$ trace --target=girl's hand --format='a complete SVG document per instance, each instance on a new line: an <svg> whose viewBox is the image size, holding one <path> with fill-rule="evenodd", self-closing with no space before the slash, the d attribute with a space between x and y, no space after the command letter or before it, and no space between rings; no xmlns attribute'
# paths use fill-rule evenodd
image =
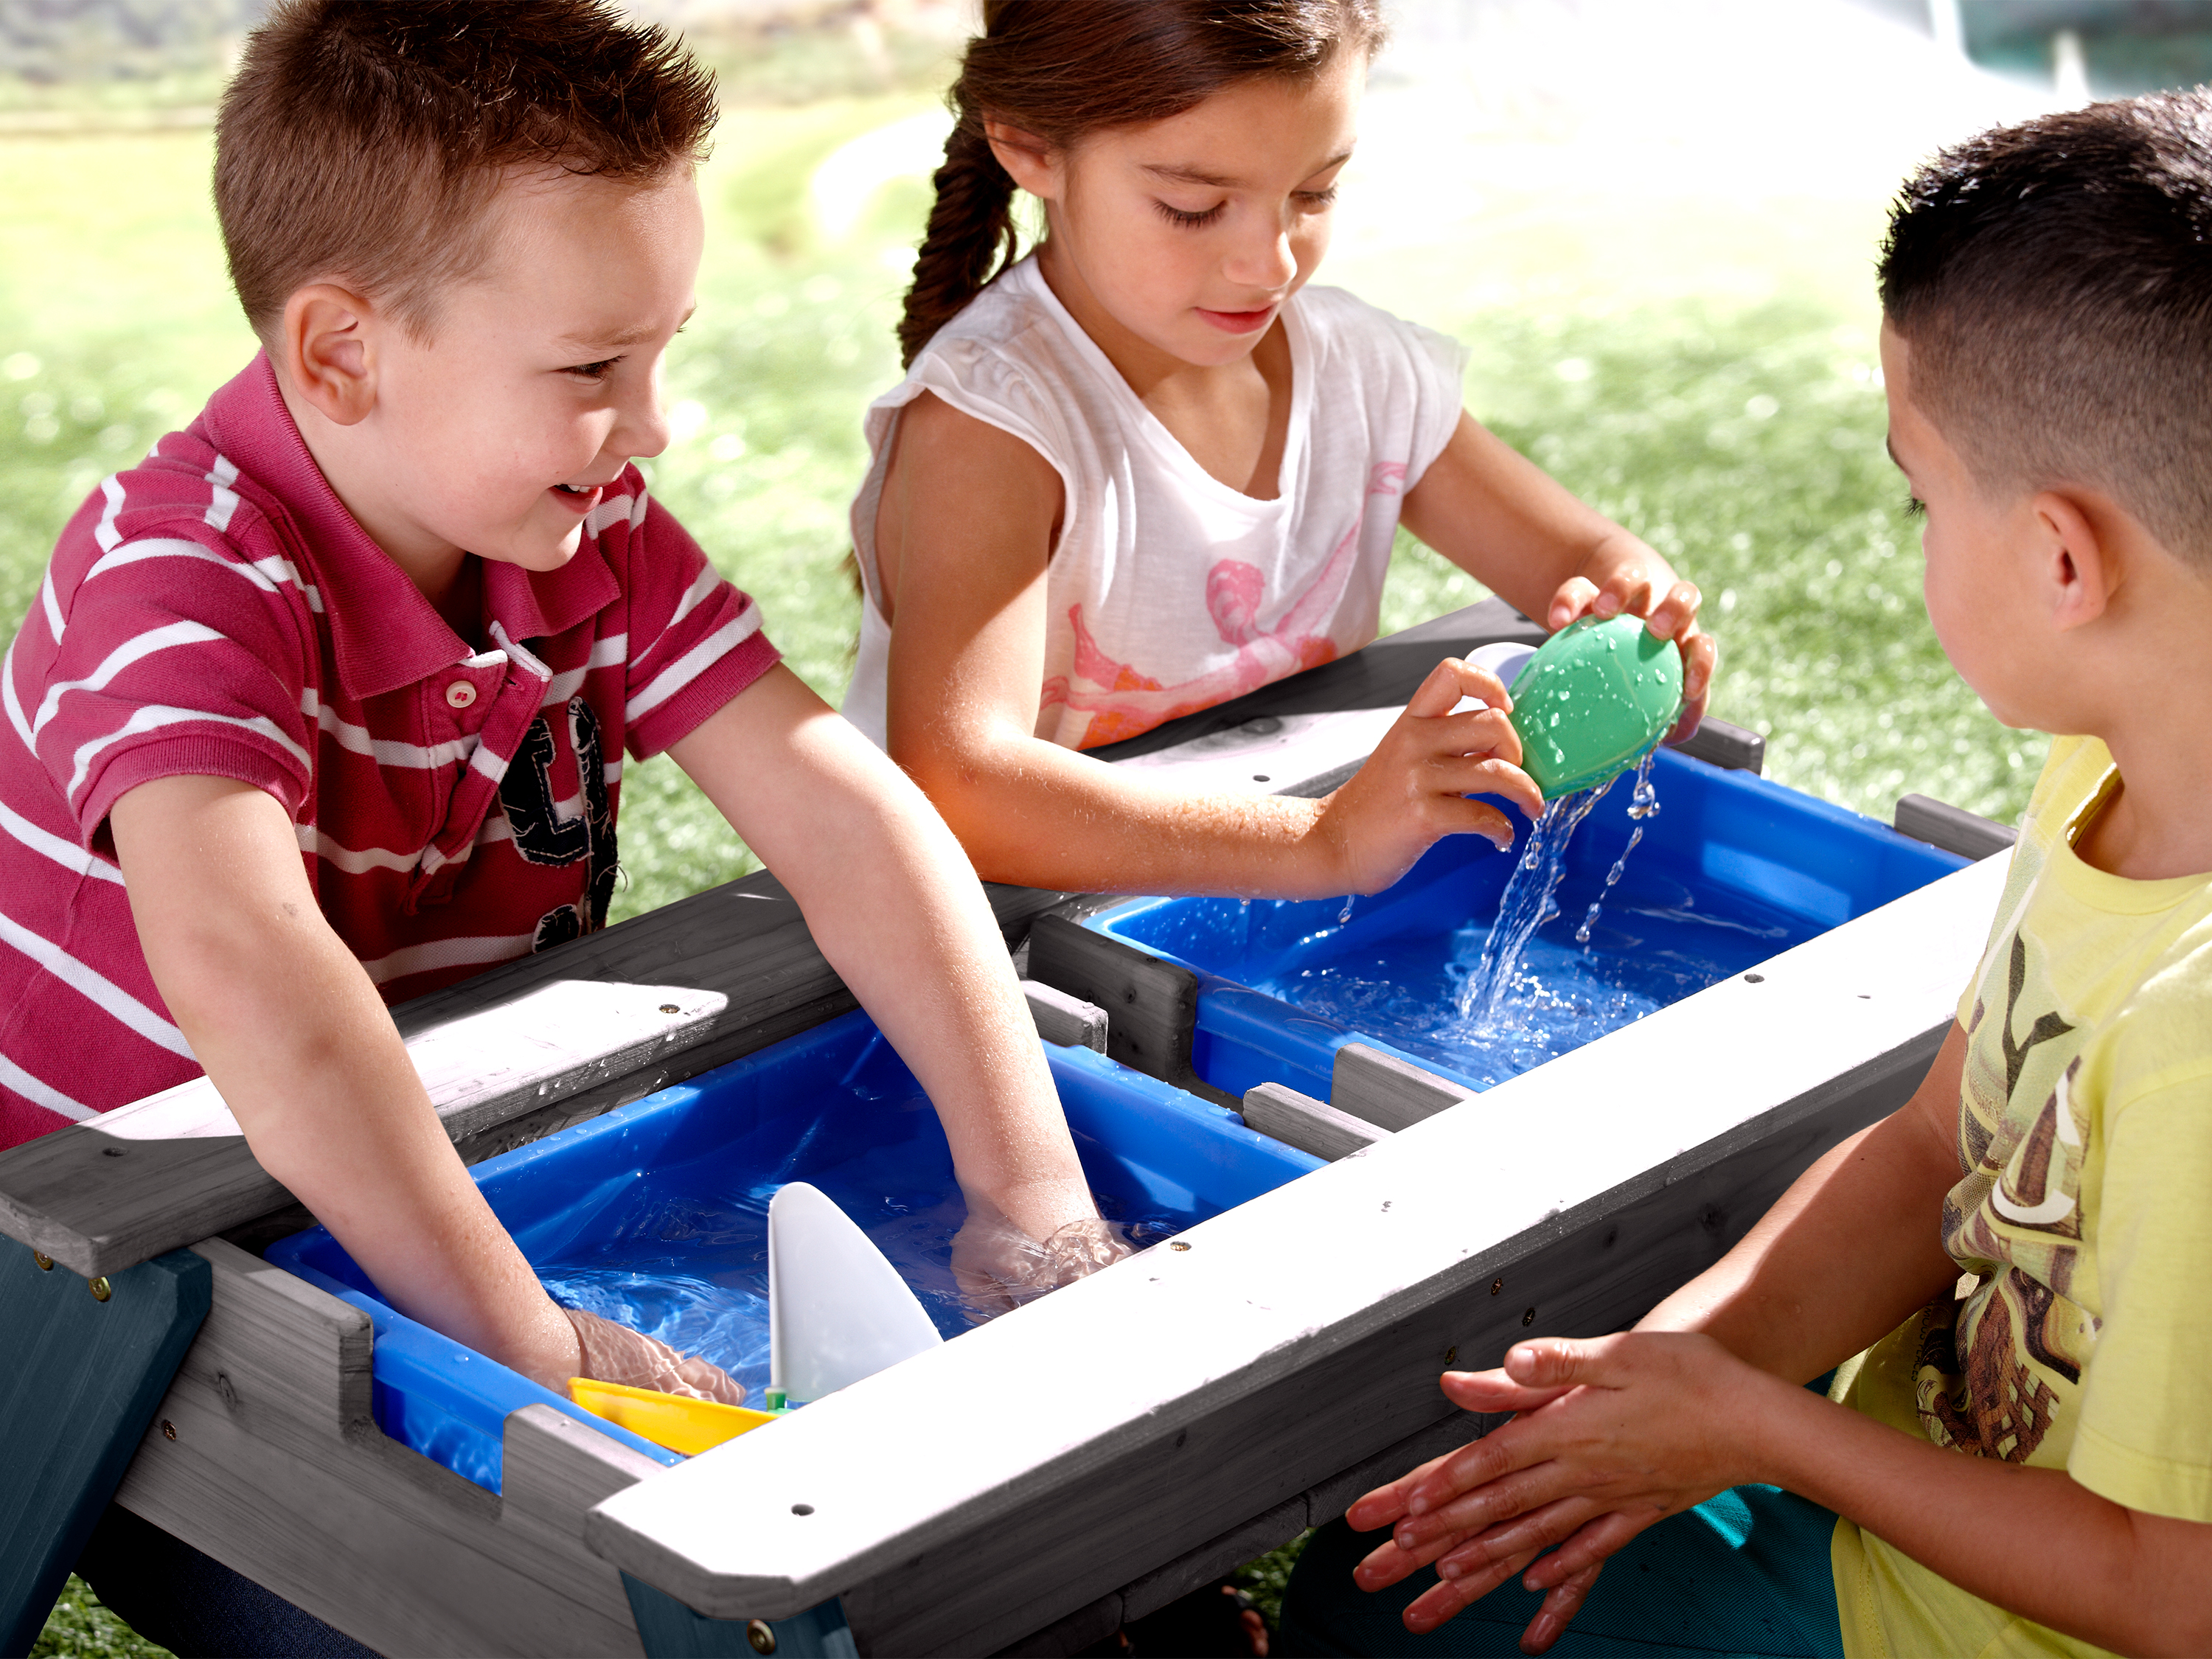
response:
<svg viewBox="0 0 2212 1659"><path fill-rule="evenodd" d="M575 1374L604 1382L731 1405L741 1405L746 1397L746 1389L706 1359L681 1353L662 1342L580 1309L561 1308L574 1330L579 1351ZM565 1394L565 1382L555 1391Z"/></svg>
<svg viewBox="0 0 2212 1659"><path fill-rule="evenodd" d="M1788 1385L1739 1361L1708 1337L1646 1332L1583 1341L1549 1338L1516 1346L1498 1371L1444 1374L1443 1390L1466 1410L1518 1413L1505 1427L1361 1498L1346 1515L1355 1531L1389 1525L1393 1535L1355 1571L1363 1589L1380 1589L1432 1563L1443 1581L1406 1609L1405 1625L1418 1634L1431 1631L1516 1572L1530 1591L1551 1591L1523 1638L1531 1652L1554 1642L1595 1582L1601 1563L1646 1527L1757 1475L1757 1451L1765 1403Z"/></svg>
<svg viewBox="0 0 2212 1659"><path fill-rule="evenodd" d="M1512 823L1497 807L1464 798L1476 793L1504 796L1532 819L1543 811L1541 793L1521 767L1520 741L1505 716L1512 701L1495 675L1456 659L1446 659L1429 675L1359 772L1329 797L1311 833L1324 839L1342 876L1340 891L1376 892L1395 882L1437 840L1454 833L1481 834L1503 850L1516 840ZM1465 696L1488 705L1483 709L1451 713Z"/></svg>
<svg viewBox="0 0 2212 1659"><path fill-rule="evenodd" d="M1549 605L1545 625L1554 633L1585 614L1604 619L1625 613L1644 617L1649 631L1656 637L1674 639L1681 653L1684 668L1684 710L1668 741L1680 743L1693 733L1704 713L1717 660L1717 642L1697 627L1702 594L1694 584L1673 579L1672 573L1660 567L1664 590L1641 561L1631 556L1609 570L1573 575L1560 586Z"/></svg>

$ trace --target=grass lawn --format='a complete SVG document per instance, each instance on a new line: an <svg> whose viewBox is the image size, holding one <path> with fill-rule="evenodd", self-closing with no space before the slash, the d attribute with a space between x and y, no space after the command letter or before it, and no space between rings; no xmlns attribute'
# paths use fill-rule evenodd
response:
<svg viewBox="0 0 2212 1659"><path fill-rule="evenodd" d="M1867 272L1880 203L1694 204L1504 192L1435 246L1347 243L1324 275L1469 343L1469 404L1500 433L1600 508L1643 534L1704 586L1723 655L1713 711L1767 735L1770 776L1886 819L1896 794L1915 789L2008 820L2023 805L2045 740L1998 727L1948 671L1920 609L1917 541L1881 445L1884 422ZM648 468L654 488L731 576L758 596L794 669L834 704L848 678L858 603L842 573L848 497L861 468L860 409L897 377L890 329L924 199L918 179L895 179L864 199L848 234L821 232L807 192L817 166L849 140L927 109L926 96L898 94L731 112L702 181L710 227L698 312L668 366L678 441ZM229 296L207 198L208 135L153 132L94 137L0 138L10 182L10 240L0 268L0 620L11 630L30 603L55 533L98 480L188 418L253 349ZM750 855L670 763L657 759L627 772L618 917L655 907L750 868ZM1403 544L1385 596L1385 628L1399 628L1481 596L1472 580ZM75 1583L37 1651L72 1656L146 1653Z"/></svg>

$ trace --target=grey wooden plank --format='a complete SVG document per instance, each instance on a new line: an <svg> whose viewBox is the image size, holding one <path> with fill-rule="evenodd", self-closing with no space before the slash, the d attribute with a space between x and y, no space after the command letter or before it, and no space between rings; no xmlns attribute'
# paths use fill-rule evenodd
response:
<svg viewBox="0 0 2212 1659"><path fill-rule="evenodd" d="M1340 1517L1352 1503L1369 1491L1393 1480L1422 1463L1448 1453L1478 1437L1506 1419L1454 1410L1391 1446L1360 1459L1304 1493L1309 1526L1321 1526ZM1439 1370L1455 1368L1457 1360L1449 1358Z"/></svg>
<svg viewBox="0 0 2212 1659"><path fill-rule="evenodd" d="M1113 1592L1068 1614L1051 1625L1000 1650L994 1659L1061 1659L1095 1644L1115 1632L1124 1622L1120 1592ZM861 1646L864 1656L892 1651Z"/></svg>
<svg viewBox="0 0 2212 1659"><path fill-rule="evenodd" d="M1144 1618L1190 1592L1217 1583L1232 1568L1278 1547L1300 1534L1310 1524L1306 1498L1303 1493L1252 1517L1132 1581L1121 1592L1124 1623Z"/></svg>
<svg viewBox="0 0 2212 1659"><path fill-rule="evenodd" d="M1893 815L1893 825L1899 833L1966 858L1981 860L2009 850L2017 840L2017 830L1931 797L1910 793L1898 799Z"/></svg>
<svg viewBox="0 0 2212 1659"><path fill-rule="evenodd" d="M383 1653L416 1655L642 1655L617 1571L581 1543L581 1518L589 1504L663 1470L651 1461L542 1405L514 1413L505 1436L505 1496L494 1495L384 1437L369 1414L371 1339L367 1316L343 1302L217 1239L194 1247L213 1270L211 1310L117 1494L119 1503Z"/></svg>
<svg viewBox="0 0 2212 1659"><path fill-rule="evenodd" d="M1277 1083L1264 1083L1247 1091L1240 1109L1248 1127L1319 1158L1334 1161L1387 1138L1392 1133Z"/></svg>
<svg viewBox="0 0 2212 1659"><path fill-rule="evenodd" d="M744 1437L601 1504L586 1522L592 1546L704 1613L769 1617L866 1588L874 1617L909 1652L977 1652L1018 1639L1002 1610L1018 1605L1033 1628L1065 1615L1451 1414L1435 1380L1443 1364L1489 1364L1521 1336L1623 1326L1719 1255L1821 1150L1905 1099L1933 1055L1985 932L2003 872L1977 865L1767 963L1757 984L1733 978L1486 1094L1481 1113L1444 1112L1212 1219L1152 1250L814 1405L769 1435ZM1733 1063L1689 1075L1669 1057L1726 1049ZM1104 1346L1114 1364L1070 1367L1065 1356ZM988 1409L946 1416L928 1401L988 1401Z"/></svg>
<svg viewBox="0 0 2212 1659"><path fill-rule="evenodd" d="M1039 1035L1045 1042L1060 1046L1083 1046L1100 1053L1107 1053L1109 1021L1104 1009L1036 980L1024 979L1020 984Z"/></svg>
<svg viewBox="0 0 2212 1659"><path fill-rule="evenodd" d="M1235 1099L1199 1080L1191 1066L1199 993L1198 976L1189 969L1052 913L1038 915L1029 932L1029 977L1107 1011L1107 1054L1127 1066L1219 1103L1235 1106Z"/></svg>
<svg viewBox="0 0 2212 1659"><path fill-rule="evenodd" d="M1755 775L1762 774L1765 744L1764 737L1757 732L1707 716L1687 741L1679 745L1680 752L1723 769L1748 770Z"/></svg>
<svg viewBox="0 0 2212 1659"><path fill-rule="evenodd" d="M1334 1058L1330 1103L1336 1111L1389 1131L1400 1131L1474 1097L1474 1091L1361 1042L1340 1047Z"/></svg>

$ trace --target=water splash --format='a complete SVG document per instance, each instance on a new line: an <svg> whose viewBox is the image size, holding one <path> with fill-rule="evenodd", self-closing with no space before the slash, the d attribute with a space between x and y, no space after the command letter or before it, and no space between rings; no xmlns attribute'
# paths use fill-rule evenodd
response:
<svg viewBox="0 0 2212 1659"><path fill-rule="evenodd" d="M1628 859L1643 838L1646 822L1659 812L1659 804L1650 775L1656 757L1656 750L1647 752L1637 764L1631 802L1626 814L1634 823L1627 842L1609 871L1596 898L1591 903L1574 937L1577 944L1587 947L1590 945L1592 932L1606 898L1622 877Z"/></svg>
<svg viewBox="0 0 2212 1659"><path fill-rule="evenodd" d="M1549 801L1528 836L1523 852L1506 884L1496 917L1475 967L1461 988L1457 1010L1462 1019L1478 1030L1492 1024L1505 991L1512 985L1522 951L1537 928L1558 912L1553 900L1565 872L1565 853L1573 833L1611 787L1607 782Z"/></svg>
<svg viewBox="0 0 2212 1659"><path fill-rule="evenodd" d="M1352 896L1347 896L1336 920L1340 925L1348 924L1352 917L1354 899Z"/></svg>

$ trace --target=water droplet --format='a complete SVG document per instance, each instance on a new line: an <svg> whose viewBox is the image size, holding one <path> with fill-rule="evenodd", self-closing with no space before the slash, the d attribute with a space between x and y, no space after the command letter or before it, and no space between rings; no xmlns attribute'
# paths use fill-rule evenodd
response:
<svg viewBox="0 0 2212 1659"><path fill-rule="evenodd" d="M1337 919L1340 925L1348 923L1352 915L1353 900L1352 896L1347 895Z"/></svg>

